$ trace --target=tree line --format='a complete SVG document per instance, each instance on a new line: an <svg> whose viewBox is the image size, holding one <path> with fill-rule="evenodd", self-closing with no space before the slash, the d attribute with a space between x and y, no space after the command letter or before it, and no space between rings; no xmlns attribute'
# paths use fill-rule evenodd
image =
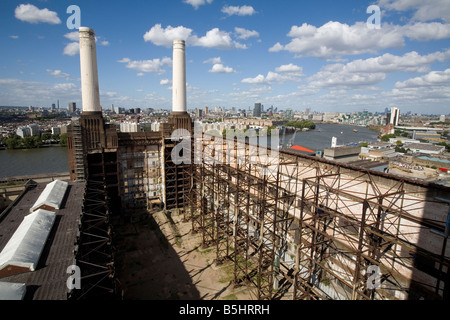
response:
<svg viewBox="0 0 450 320"><path fill-rule="evenodd" d="M298 129L302 129L307 128L313 130L311 129L315 129L316 126L314 122L309 120L303 120L299 121L290 121L285 124L286 127L293 127Z"/></svg>
<svg viewBox="0 0 450 320"><path fill-rule="evenodd" d="M0 144L4 144L7 149L29 149L38 148L42 146L46 141L53 140L61 146L66 147L67 145L67 133L60 134L55 134L43 133L40 137L36 136L32 136L23 138L17 135L14 135L9 137L5 137L0 140Z"/></svg>

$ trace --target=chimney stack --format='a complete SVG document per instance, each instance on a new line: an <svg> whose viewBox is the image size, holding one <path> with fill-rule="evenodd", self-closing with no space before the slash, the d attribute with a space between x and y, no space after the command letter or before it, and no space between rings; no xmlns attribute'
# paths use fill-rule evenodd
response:
<svg viewBox="0 0 450 320"><path fill-rule="evenodd" d="M187 112L186 101L186 74L185 51L185 40L173 40L173 87L172 112L180 112L184 113Z"/></svg>
<svg viewBox="0 0 450 320"><path fill-rule="evenodd" d="M82 112L102 112L100 104L98 75L96 51L95 34L93 29L86 27L79 27L80 44L79 42L80 50L80 61L81 77L82 99Z"/></svg>

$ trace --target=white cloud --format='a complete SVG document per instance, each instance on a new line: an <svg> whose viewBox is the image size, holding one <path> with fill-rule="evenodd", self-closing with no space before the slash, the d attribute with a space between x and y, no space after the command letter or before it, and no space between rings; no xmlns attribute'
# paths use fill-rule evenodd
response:
<svg viewBox="0 0 450 320"><path fill-rule="evenodd" d="M288 34L289 37L293 38L290 43L283 46L279 43L275 44L269 51L274 52L284 50L298 54L301 56L314 56L324 58L328 58L336 56L345 55L359 54L367 52L375 52L380 49L384 49L390 47L401 47L404 42L403 38L398 32L394 32L385 27L379 30L372 30L367 27L366 23L358 22L351 26L337 22L331 21L318 28L304 23L301 27L293 26Z"/></svg>
<svg viewBox="0 0 450 320"><path fill-rule="evenodd" d="M66 78L68 81L70 77L70 74L62 72L61 70L56 70L46 69L46 72L54 77L59 78Z"/></svg>
<svg viewBox="0 0 450 320"><path fill-rule="evenodd" d="M56 12L50 11L47 9L40 9L33 5L29 4L22 4L15 8L15 17L20 20L31 23L39 23L60 24L61 22Z"/></svg>
<svg viewBox="0 0 450 320"><path fill-rule="evenodd" d="M209 48L230 49L234 47L238 47L236 42L233 41L229 33L221 30L217 28L213 28L206 33L206 35L200 38L193 37L191 41L192 45L204 47Z"/></svg>
<svg viewBox="0 0 450 320"><path fill-rule="evenodd" d="M109 46L110 42L109 44L109 41L103 40L105 41L101 41L100 44L100 45L105 46Z"/></svg>
<svg viewBox="0 0 450 320"><path fill-rule="evenodd" d="M211 58L207 60L206 59L203 63L221 64L222 62L220 57L214 57L216 58Z"/></svg>
<svg viewBox="0 0 450 320"><path fill-rule="evenodd" d="M425 72L429 71L430 65L437 61L442 62L450 58L450 49L444 52L437 52L422 56L414 51L407 53L402 56L393 55L388 53L381 56L363 60L361 59L355 60L346 64L334 64L328 65L323 68L317 73L309 78L310 85L314 87L322 87L346 89L351 89L360 86L369 86L377 84L385 80L388 73L399 72Z"/></svg>
<svg viewBox="0 0 450 320"><path fill-rule="evenodd" d="M250 15L250 16L256 13L256 12L252 6L249 6L246 5L242 6L224 6L221 11L229 16L233 15L244 16Z"/></svg>
<svg viewBox="0 0 450 320"><path fill-rule="evenodd" d="M169 85L171 84L171 80L167 79L163 79L160 81L160 85Z"/></svg>
<svg viewBox="0 0 450 320"><path fill-rule="evenodd" d="M64 55L75 56L73 55L79 54L79 43L77 42L74 42L67 44L64 49L63 52Z"/></svg>
<svg viewBox="0 0 450 320"><path fill-rule="evenodd" d="M164 74L166 71L163 69L164 65L171 65L172 61L170 57L164 57L163 59L141 60L134 61L128 58L124 58L118 61L120 63L126 63L127 68L139 71L141 74L142 72L151 73Z"/></svg>
<svg viewBox="0 0 450 320"><path fill-rule="evenodd" d="M64 35L64 37L70 40L76 42L74 41L79 41L79 32L77 31L73 31L75 32L71 32Z"/></svg>
<svg viewBox="0 0 450 320"><path fill-rule="evenodd" d="M210 4L214 1L212 0L183 0L183 2L189 4L195 8L197 10L201 5Z"/></svg>
<svg viewBox="0 0 450 320"><path fill-rule="evenodd" d="M283 65L275 69L276 72L271 71L265 76L261 74L253 78L246 78L241 81L242 83L255 84L263 84L280 83L284 83L289 81L292 82L297 82L301 81L301 77L303 76L303 69L297 65L291 64Z"/></svg>
<svg viewBox="0 0 450 320"><path fill-rule="evenodd" d="M302 67L295 65L291 63L292 64L284 65L280 66L275 69L276 72L286 73L299 76L303 76L303 71Z"/></svg>
<svg viewBox="0 0 450 320"><path fill-rule="evenodd" d="M253 30L248 30L243 28L235 27L235 31L238 35L238 38L241 39L247 39L251 37L259 37L259 33L257 31Z"/></svg>
<svg viewBox="0 0 450 320"><path fill-rule="evenodd" d="M216 58L211 58L207 60L203 61L203 63L209 63L213 64L212 68L209 71L209 72L214 73L236 73L236 72L233 68L225 66L224 65L220 57L214 57Z"/></svg>
<svg viewBox="0 0 450 320"><path fill-rule="evenodd" d="M265 79L264 75L260 74L259 75L253 78L245 78L241 81L242 83L255 84L260 84L265 83Z"/></svg>
<svg viewBox="0 0 450 320"><path fill-rule="evenodd" d="M378 5L384 10L391 10L404 12L407 11L415 11L413 18L413 20L425 21L429 21L433 20L438 19L449 22L450 20L450 2L447 0L379 0Z"/></svg>
<svg viewBox="0 0 450 320"><path fill-rule="evenodd" d="M192 32L192 29L186 28L182 26L179 26L175 28L169 25L166 29L162 28L161 24L157 24L152 27L149 31L144 34L144 40L147 42L151 42L156 45L159 46L171 47L174 40L187 40L190 36Z"/></svg>
<svg viewBox="0 0 450 320"><path fill-rule="evenodd" d="M366 23L358 22L353 25L349 25L338 22L331 21L318 28L305 23L301 26L292 26L290 32L286 35L292 39L288 44L284 45L277 43L268 50L271 52L278 52L284 50L297 54L297 56L312 56L329 59L346 55L353 55L367 53L376 53L377 51L389 48L400 48L404 46L405 38L418 41L423 41L438 40L450 38L450 24L444 24L436 22L430 23L419 22L402 26L389 24L383 24L381 29L368 29Z"/></svg>
<svg viewBox="0 0 450 320"><path fill-rule="evenodd" d="M445 24L436 22L426 23L422 22L418 22L411 25L402 26L402 30L405 36L412 40L421 41L438 40L450 38L450 23Z"/></svg>
<svg viewBox="0 0 450 320"><path fill-rule="evenodd" d="M210 71L208 72L215 73L233 73L237 72L230 67L226 67L222 64L220 63L218 64L214 64Z"/></svg>
<svg viewBox="0 0 450 320"><path fill-rule="evenodd" d="M49 101L54 101L56 95L62 100L71 101L78 101L80 98L80 88L76 85L72 83L65 83L57 84L33 81L29 81L11 78L2 78L0 81L0 87L4 90L0 90L0 101L7 105L15 105L19 103L23 105L41 105L43 106L48 105ZM19 96L21 100L17 100Z"/></svg>
<svg viewBox="0 0 450 320"><path fill-rule="evenodd" d="M174 40L186 40L187 45L204 47L209 48L226 49L239 48L245 50L246 46L237 42L232 40L229 32L222 31L218 28L214 28L208 31L203 37L199 37L196 35L192 35L193 30L182 26L175 27L169 26L165 28L162 28L161 24L157 24L144 34L144 40L159 46L171 47Z"/></svg>
<svg viewBox="0 0 450 320"><path fill-rule="evenodd" d="M17 35L10 35L9 38L14 39L19 39L19 36Z"/></svg>
<svg viewBox="0 0 450 320"><path fill-rule="evenodd" d="M396 88L412 88L425 87L440 86L444 86L448 87L450 84L450 69L446 69L445 71L432 71L427 74L420 77L412 78L402 82L397 82L395 85Z"/></svg>

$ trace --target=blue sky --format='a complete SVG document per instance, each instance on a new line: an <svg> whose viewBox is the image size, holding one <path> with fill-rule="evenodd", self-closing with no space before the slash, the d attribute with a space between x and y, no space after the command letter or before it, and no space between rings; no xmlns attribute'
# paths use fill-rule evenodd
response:
<svg viewBox="0 0 450 320"><path fill-rule="evenodd" d="M447 114L450 110L450 0L302 1L264 1L181 0L133 1L32 0L28 1L2 0L0 4L0 105L39 106L48 107L59 99L62 108L72 101L81 106L78 47L76 30L70 30L66 22L71 16L66 9L71 5L78 5L81 13L81 26L93 27L97 36L97 52L102 108L109 108L111 104L124 107L171 108L171 50L170 44L175 37L187 40L188 109L222 106L249 109L257 102L283 109L329 111L383 111L387 107L397 106L404 112ZM366 22L374 12L366 13L370 4L380 7L381 24L379 29L370 28Z"/></svg>

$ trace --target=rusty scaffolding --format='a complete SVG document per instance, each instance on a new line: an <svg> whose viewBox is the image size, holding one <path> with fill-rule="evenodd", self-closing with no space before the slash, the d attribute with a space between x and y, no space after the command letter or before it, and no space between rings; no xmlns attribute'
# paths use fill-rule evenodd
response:
<svg viewBox="0 0 450 320"><path fill-rule="evenodd" d="M88 161L90 165L88 169L89 174L86 183L75 253L75 261L81 272L81 286L80 290L72 290L69 295L69 299L79 300L92 299L113 299L117 297L117 289L115 275L113 236L113 231L110 221L112 213L111 208L115 205L113 200L118 195L110 196L111 192L108 188L112 182L105 171L105 170L111 163L110 155L102 153L88 155Z"/></svg>
<svg viewBox="0 0 450 320"><path fill-rule="evenodd" d="M231 261L234 265L234 285L247 285L252 288L256 299L278 299L286 296L295 299L439 299L448 298L449 282L450 251L447 245L446 224L449 205L438 198L449 197L449 188L416 182L384 174L284 151L278 151L244 142L208 136L193 139L194 159L190 166L184 166L184 175L189 178L189 183L185 188L183 202L189 208L185 212L186 218L191 219L193 232L202 232L203 246L213 246L216 250L216 263Z"/></svg>

